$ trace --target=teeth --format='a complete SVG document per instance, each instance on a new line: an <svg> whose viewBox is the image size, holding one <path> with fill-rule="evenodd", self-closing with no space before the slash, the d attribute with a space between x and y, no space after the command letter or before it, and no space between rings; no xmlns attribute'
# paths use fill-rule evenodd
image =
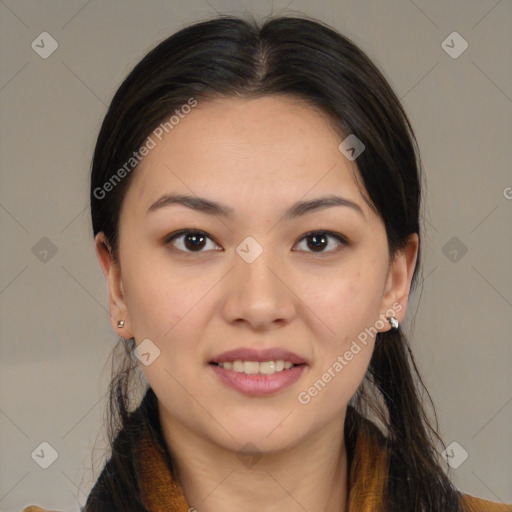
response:
<svg viewBox="0 0 512 512"><path fill-rule="evenodd" d="M266 374L271 374L275 373L276 364L275 361L269 361L265 362L260 362L258 365L259 369L259 373Z"/></svg>
<svg viewBox="0 0 512 512"><path fill-rule="evenodd" d="M294 364L288 361L280 360L272 360L263 362L235 360L237 361L230 362L218 363L219 366L225 369L247 374L258 374L270 375L290 368L294 366Z"/></svg>
<svg viewBox="0 0 512 512"><path fill-rule="evenodd" d="M243 364L243 372L247 374L254 374L259 373L260 366L260 362L249 361L245 361Z"/></svg>

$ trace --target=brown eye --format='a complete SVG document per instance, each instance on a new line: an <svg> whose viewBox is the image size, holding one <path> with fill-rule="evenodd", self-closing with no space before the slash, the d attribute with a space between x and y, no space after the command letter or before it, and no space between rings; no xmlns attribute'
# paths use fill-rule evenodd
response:
<svg viewBox="0 0 512 512"><path fill-rule="evenodd" d="M166 240L167 244L171 243L173 245L179 250L186 252L207 252L202 249L207 245L207 240L214 241L207 234L201 231L193 230L182 230L169 236ZM174 241L180 242L175 245Z"/></svg>
<svg viewBox="0 0 512 512"><path fill-rule="evenodd" d="M313 231L307 233L302 237L300 241L306 240L307 248L311 250L305 252L327 253L336 251L336 248L331 248L328 250L323 250L330 245L329 244L330 239L336 240L340 246L348 245L347 239L340 234L328 231Z"/></svg>
<svg viewBox="0 0 512 512"><path fill-rule="evenodd" d="M219 247L207 233L198 230L184 229L169 235L166 240L166 244L171 244L179 251L191 253L200 253L209 250L219 250L214 247ZM305 234L300 240L300 242L305 241L307 247L306 252L315 253L327 253L336 252L337 248L348 245L348 241L343 235L328 231L312 231ZM209 241L213 243L213 247L205 249ZM337 241L337 246L332 247L332 240Z"/></svg>

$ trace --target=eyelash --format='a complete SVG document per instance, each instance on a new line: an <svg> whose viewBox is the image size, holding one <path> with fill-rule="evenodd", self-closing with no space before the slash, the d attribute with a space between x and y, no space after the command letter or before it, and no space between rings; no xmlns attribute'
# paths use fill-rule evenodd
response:
<svg viewBox="0 0 512 512"><path fill-rule="evenodd" d="M335 232L324 230L317 230L313 231L310 231L304 234L299 240L300 242L309 237L315 235L323 235L335 239L341 243L341 247L349 245L348 240L342 235ZM165 240L165 244L170 244L175 240L180 237L187 234L191 234L201 235L209 239L218 245L213 238L203 231L194 229L182 229L167 236ZM339 248L333 250L325 251L325 250L317 252L313 251L305 251L311 254L329 254L338 252ZM181 252L191 254L198 254L208 252L203 250L193 251L178 249L177 250Z"/></svg>

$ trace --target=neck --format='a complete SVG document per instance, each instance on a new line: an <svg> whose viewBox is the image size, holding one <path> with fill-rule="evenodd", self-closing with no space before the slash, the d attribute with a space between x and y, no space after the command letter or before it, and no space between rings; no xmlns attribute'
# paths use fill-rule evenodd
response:
<svg viewBox="0 0 512 512"><path fill-rule="evenodd" d="M220 510L254 512L264 510L271 512L345 512L348 490L348 464L343 432L345 416L336 418L319 432L301 440L293 447L283 450L261 453L235 453L193 432L172 418L161 418L163 436L175 462L176 478L182 489L188 504L199 512L212 512Z"/></svg>

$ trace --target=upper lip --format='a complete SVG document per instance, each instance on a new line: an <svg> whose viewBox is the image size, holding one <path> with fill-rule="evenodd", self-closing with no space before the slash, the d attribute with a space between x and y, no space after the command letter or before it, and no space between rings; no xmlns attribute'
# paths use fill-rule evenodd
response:
<svg viewBox="0 0 512 512"><path fill-rule="evenodd" d="M243 347L224 352L219 355L214 357L210 362L213 363L220 363L236 361L237 360L262 362L276 360L281 360L288 361L294 364L302 364L306 363L306 360L294 353L284 349L278 348L271 348L263 350L257 350Z"/></svg>

